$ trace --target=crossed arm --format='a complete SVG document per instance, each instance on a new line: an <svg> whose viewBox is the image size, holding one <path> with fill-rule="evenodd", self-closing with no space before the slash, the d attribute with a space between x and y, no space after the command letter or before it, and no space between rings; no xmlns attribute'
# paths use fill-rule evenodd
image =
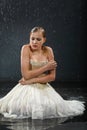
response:
<svg viewBox="0 0 87 130"><path fill-rule="evenodd" d="M55 79L56 71L57 64L55 60L54 62L54 55L52 49L48 47L49 54L48 56L49 62L45 65L39 68L34 70L30 70L29 59L29 50L28 46L24 45L22 48L21 55L21 69L22 77L24 77L20 80L18 81L22 84L26 84L39 83L46 83L52 81L56 80ZM48 71L49 71L49 74L45 75L42 77L37 77L40 75L44 73L44 72Z"/></svg>

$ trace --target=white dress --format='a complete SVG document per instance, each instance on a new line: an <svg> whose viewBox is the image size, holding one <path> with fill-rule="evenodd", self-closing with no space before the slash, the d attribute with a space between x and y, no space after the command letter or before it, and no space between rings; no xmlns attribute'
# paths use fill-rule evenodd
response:
<svg viewBox="0 0 87 130"><path fill-rule="evenodd" d="M55 118L64 117L75 116L83 114L85 109L84 102L79 101L75 100L64 100L55 90L49 83L43 84L38 83L27 85L21 85L19 82L7 95L0 99L0 113L5 116L3 117L10 118L19 118L17 119L26 118L38 119ZM31 65L32 63L32 68L39 67L45 64L47 62L39 62L41 63L33 62L32 60Z"/></svg>

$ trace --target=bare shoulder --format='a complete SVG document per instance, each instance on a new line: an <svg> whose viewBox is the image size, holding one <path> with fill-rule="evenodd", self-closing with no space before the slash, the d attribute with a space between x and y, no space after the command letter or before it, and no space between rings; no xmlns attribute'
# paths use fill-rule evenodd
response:
<svg viewBox="0 0 87 130"><path fill-rule="evenodd" d="M30 49L29 48L29 44L26 44L22 46L21 51L23 53L24 53L28 52L29 54Z"/></svg>
<svg viewBox="0 0 87 130"><path fill-rule="evenodd" d="M53 49L51 47L47 46L46 47L46 48L48 52L49 53L53 53Z"/></svg>
<svg viewBox="0 0 87 130"><path fill-rule="evenodd" d="M22 46L22 50L30 49L29 48L29 44L26 44Z"/></svg>
<svg viewBox="0 0 87 130"><path fill-rule="evenodd" d="M54 59L54 55L53 50L51 47L47 46L46 45L47 53L48 60L53 60Z"/></svg>

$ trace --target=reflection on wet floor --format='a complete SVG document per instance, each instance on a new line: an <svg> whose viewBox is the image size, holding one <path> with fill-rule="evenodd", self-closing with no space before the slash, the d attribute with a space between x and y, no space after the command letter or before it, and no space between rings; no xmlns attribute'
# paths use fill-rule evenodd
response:
<svg viewBox="0 0 87 130"><path fill-rule="evenodd" d="M19 119L12 119L4 118L1 114L0 117L0 130L52 130L50 129L54 130L58 130L57 129L59 130L62 129L60 130L65 130L64 128L65 126L67 130L75 130L76 129L81 130L85 130L87 129L86 124L87 126L87 111L85 110L84 114L79 116L67 118L48 119L42 120L23 119L17 120ZM84 84L76 83L58 83L54 82L56 83L52 83L52 85L59 94L65 99L75 99L83 101L85 101L85 106L87 106L87 90L86 86L82 85ZM0 98L7 94L17 83L15 82L2 82L4 83L0 83ZM72 125L74 122L74 125L77 124L73 129ZM80 126L80 125L83 127L76 127L76 126ZM69 129L68 128L69 126Z"/></svg>
<svg viewBox="0 0 87 130"><path fill-rule="evenodd" d="M2 117L0 117L1 121L0 119L2 125L7 125L7 128L14 130L29 130L27 129L32 130L46 130L46 129L55 127L55 126L64 122L68 119L66 118L52 119L39 120L25 119L18 120L6 119Z"/></svg>

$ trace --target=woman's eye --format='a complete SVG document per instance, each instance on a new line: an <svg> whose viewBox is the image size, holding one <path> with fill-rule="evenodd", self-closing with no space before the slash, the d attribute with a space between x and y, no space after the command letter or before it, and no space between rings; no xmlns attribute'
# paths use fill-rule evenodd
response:
<svg viewBox="0 0 87 130"><path fill-rule="evenodd" d="M41 38L37 38L37 41L41 41Z"/></svg>
<svg viewBox="0 0 87 130"><path fill-rule="evenodd" d="M35 40L35 38L31 38L31 40Z"/></svg>
<svg viewBox="0 0 87 130"><path fill-rule="evenodd" d="M41 41L41 38L37 38L32 37L31 40L35 40L36 39L37 41Z"/></svg>

